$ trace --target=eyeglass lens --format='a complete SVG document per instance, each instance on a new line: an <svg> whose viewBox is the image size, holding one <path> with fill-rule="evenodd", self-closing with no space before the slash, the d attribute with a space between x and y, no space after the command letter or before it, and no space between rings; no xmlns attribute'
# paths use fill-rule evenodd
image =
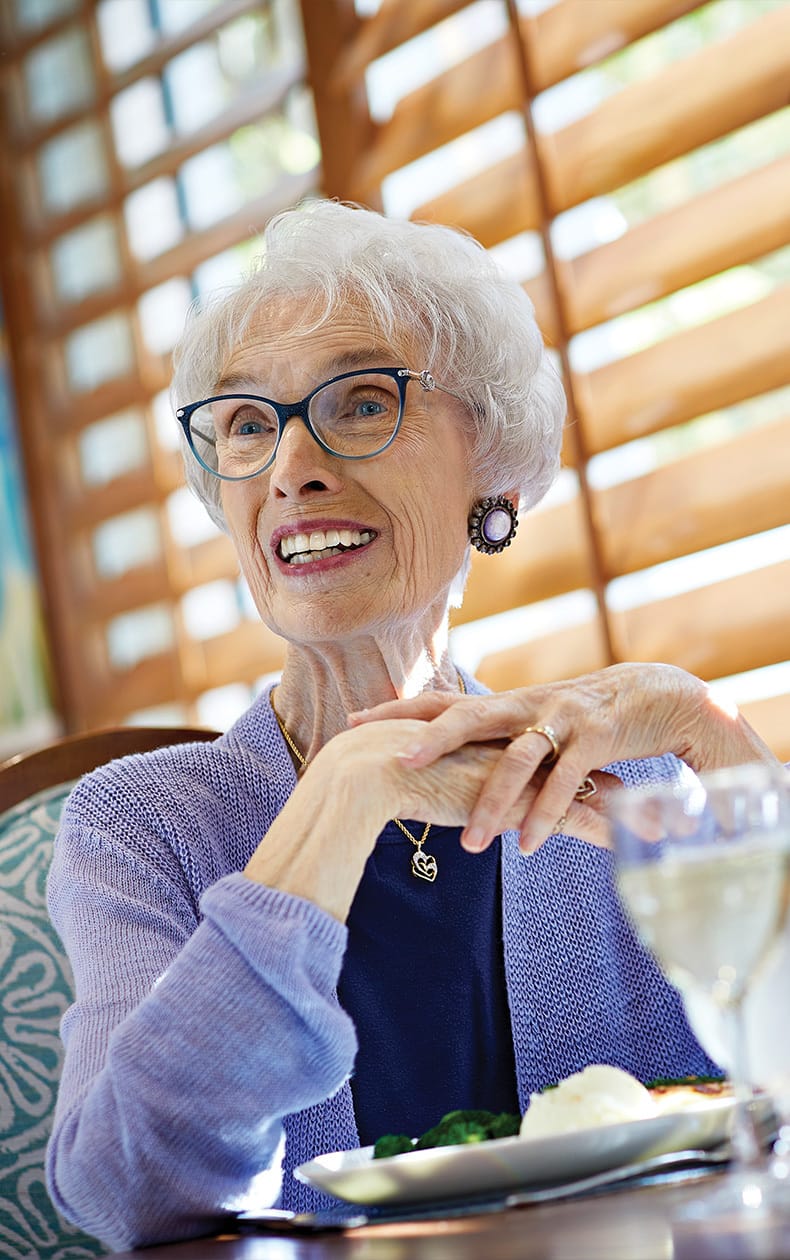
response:
<svg viewBox="0 0 790 1260"><path fill-rule="evenodd" d="M364 372L328 383L315 392L308 405L308 418L316 436L332 453L347 457L363 457L376 454L387 445L397 428L401 407L401 394L397 381L385 373ZM224 478L242 478L264 469L274 458L279 432L278 416L274 408L259 399L239 396L232 398L210 400L191 414L190 423L192 445L200 460Z"/></svg>

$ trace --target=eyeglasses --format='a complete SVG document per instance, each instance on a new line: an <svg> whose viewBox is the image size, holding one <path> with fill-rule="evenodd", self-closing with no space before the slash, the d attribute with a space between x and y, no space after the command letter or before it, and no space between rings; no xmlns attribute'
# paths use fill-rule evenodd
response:
<svg viewBox="0 0 790 1260"><path fill-rule="evenodd" d="M223 394L180 407L176 413L192 453L205 470L224 481L240 481L257 476L272 466L287 423L296 417L301 420L320 447L329 454L348 460L369 459L383 452L395 439L403 416L406 387L410 380L417 380L424 391L438 390L461 397L437 384L429 371L416 372L403 368L377 368L343 373L322 383L299 402L284 404L253 394Z"/></svg>

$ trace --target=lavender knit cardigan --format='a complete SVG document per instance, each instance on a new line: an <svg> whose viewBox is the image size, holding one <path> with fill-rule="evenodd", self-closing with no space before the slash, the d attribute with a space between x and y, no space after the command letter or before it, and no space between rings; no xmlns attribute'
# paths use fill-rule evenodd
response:
<svg viewBox="0 0 790 1260"><path fill-rule="evenodd" d="M183 745L118 760L82 779L66 804L49 880L49 910L72 961L77 997L61 1024L66 1055L48 1161L49 1192L61 1213L118 1249L206 1232L222 1212L264 1202L304 1210L329 1202L291 1177L293 1167L321 1152L358 1146L350 1084L356 1048L355 1029L335 996L348 930L311 902L250 882L240 872L295 786L293 768L265 692L234 727L214 743ZM635 940L613 894L610 855L569 836L554 838L526 860L509 832L502 843L504 951L520 1098L592 1061L615 1063L643 1078L715 1070L691 1035L676 995ZM674 776L680 763L670 756L617 767L627 783Z"/></svg>

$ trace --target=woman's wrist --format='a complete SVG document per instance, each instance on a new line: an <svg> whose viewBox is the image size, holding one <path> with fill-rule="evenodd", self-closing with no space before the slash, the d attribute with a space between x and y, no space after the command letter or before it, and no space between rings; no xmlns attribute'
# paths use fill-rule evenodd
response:
<svg viewBox="0 0 790 1260"><path fill-rule="evenodd" d="M311 901L344 923L369 854L388 817L385 793L376 788L382 776L363 758L343 757L340 737L331 741L319 753L262 840L243 872L249 879Z"/></svg>
<svg viewBox="0 0 790 1260"><path fill-rule="evenodd" d="M780 763L769 747L739 712L736 705L718 693L715 687L689 675L692 686L692 702L694 710L693 735L687 750L682 753L683 759L698 773L751 762Z"/></svg>

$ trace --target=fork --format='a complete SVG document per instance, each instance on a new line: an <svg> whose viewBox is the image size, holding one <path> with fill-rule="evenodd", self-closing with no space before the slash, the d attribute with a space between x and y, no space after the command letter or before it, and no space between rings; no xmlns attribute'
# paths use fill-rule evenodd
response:
<svg viewBox="0 0 790 1260"><path fill-rule="evenodd" d="M522 1206L578 1196L629 1182L656 1178L668 1172L685 1172L689 1178L703 1175L712 1169L726 1165L731 1159L731 1144L728 1140L715 1147L707 1150L691 1149L670 1152L650 1157L582 1178L535 1190L517 1192L506 1196L504 1207Z"/></svg>

